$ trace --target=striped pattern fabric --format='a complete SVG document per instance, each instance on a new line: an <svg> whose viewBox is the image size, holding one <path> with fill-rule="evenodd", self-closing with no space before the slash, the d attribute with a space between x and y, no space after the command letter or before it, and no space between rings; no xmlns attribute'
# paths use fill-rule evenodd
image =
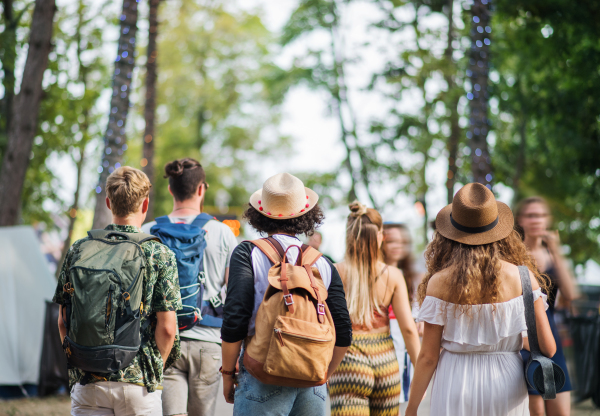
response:
<svg viewBox="0 0 600 416"><path fill-rule="evenodd" d="M399 366L396 356L392 339L389 332L376 334L353 334L352 343L336 371L331 377L329 383L329 391L331 402L331 416L397 416L399 412L399 405L401 389Z"/></svg>

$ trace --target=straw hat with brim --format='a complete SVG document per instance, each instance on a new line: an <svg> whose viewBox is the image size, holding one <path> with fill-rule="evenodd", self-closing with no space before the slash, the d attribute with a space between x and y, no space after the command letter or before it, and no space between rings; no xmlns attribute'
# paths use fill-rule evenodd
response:
<svg viewBox="0 0 600 416"><path fill-rule="evenodd" d="M484 185L477 183L471 183L462 187L454 196L452 204L448 205L439 212L436 219L436 230L446 238L469 245L480 245L487 244L504 239L510 234L514 226L513 214L506 204L496 201L492 192Z"/></svg>
<svg viewBox="0 0 600 416"><path fill-rule="evenodd" d="M319 197L314 191L304 186L303 182L293 175L286 173L281 173L271 177L264 182L263 188L255 192L250 198L249 203L262 214L267 217L278 220L289 219L299 217L305 214L313 208L317 204Z"/></svg>

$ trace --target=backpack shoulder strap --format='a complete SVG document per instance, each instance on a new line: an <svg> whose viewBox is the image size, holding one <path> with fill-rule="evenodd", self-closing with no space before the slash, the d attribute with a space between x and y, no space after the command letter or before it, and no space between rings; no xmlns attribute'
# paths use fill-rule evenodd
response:
<svg viewBox="0 0 600 416"><path fill-rule="evenodd" d="M147 241L155 240L156 241L160 243L162 242L160 238L156 236L150 234L142 233L130 233L128 235L131 241L133 241L139 244L141 244Z"/></svg>
<svg viewBox="0 0 600 416"><path fill-rule="evenodd" d="M318 260L323 255L319 251L308 245L304 244L302 247L303 253L303 264L307 264L311 266L313 266Z"/></svg>
<svg viewBox="0 0 600 416"><path fill-rule="evenodd" d="M94 229L96 230L91 230L87 232L89 238L94 239L101 239L106 238L106 236L112 231L108 231L103 229Z"/></svg>
<svg viewBox="0 0 600 416"><path fill-rule="evenodd" d="M277 251L281 259L285 255L285 251L279 241L277 240L273 237L268 237L264 240L268 243Z"/></svg>
<svg viewBox="0 0 600 416"><path fill-rule="evenodd" d="M192 225L196 226L199 228L203 228L206 223L210 221L215 219L215 218L206 213L200 213L194 220L191 224Z"/></svg>
<svg viewBox="0 0 600 416"><path fill-rule="evenodd" d="M265 239L259 239L255 240L248 241L258 248L268 257L271 262L276 263L281 262L282 258L274 246L269 242Z"/></svg>

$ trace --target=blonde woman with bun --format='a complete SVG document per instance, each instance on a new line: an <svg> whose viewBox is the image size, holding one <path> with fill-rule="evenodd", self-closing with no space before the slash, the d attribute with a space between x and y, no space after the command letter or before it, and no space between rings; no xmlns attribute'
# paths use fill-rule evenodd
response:
<svg viewBox="0 0 600 416"><path fill-rule="evenodd" d="M383 239L383 224L381 216L376 210L366 207L358 202L350 204L350 214L347 221L346 252L344 261L335 265L340 274L344 287L353 331L352 342L341 363L330 379L331 416L352 415L360 416L375 415L398 415L401 387L399 367L390 333L390 326L388 310L391 304L404 339L409 356L414 364L419 353L420 344L416 326L411 314L408 292L403 275L398 268L386 265L382 260L381 247Z"/></svg>

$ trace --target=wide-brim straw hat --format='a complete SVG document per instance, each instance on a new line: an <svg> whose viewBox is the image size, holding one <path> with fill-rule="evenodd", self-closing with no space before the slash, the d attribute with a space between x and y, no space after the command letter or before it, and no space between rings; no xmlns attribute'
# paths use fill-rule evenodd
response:
<svg viewBox="0 0 600 416"><path fill-rule="evenodd" d="M484 185L477 183L471 183L462 187L455 195L451 204L443 208L436 217L436 230L446 238L469 245L480 245L492 243L506 238L514 228L514 218L510 208L505 204L496 200L492 192Z"/></svg>
<svg viewBox="0 0 600 416"><path fill-rule="evenodd" d="M309 188L305 187L302 181L296 177L288 173L281 173L271 177L264 182L263 187L254 193L250 198L249 203L262 214L267 217L280 220L299 217L307 213L317 204L319 197L314 191Z"/></svg>

